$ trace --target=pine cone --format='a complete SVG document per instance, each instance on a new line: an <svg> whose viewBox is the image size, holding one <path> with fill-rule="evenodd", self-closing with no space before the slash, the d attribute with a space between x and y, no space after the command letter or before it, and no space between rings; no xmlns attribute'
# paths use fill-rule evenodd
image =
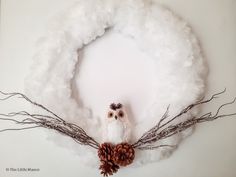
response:
<svg viewBox="0 0 236 177"><path fill-rule="evenodd" d="M116 165L113 161L102 161L102 164L101 164L99 169L102 171L100 172L102 175L108 177L106 176L112 175L118 171L119 167L120 166Z"/></svg>
<svg viewBox="0 0 236 177"><path fill-rule="evenodd" d="M119 168L120 167L113 162L113 157L114 153L113 151L114 147L111 143L105 143L101 144L98 150L98 155L101 162L100 168L99 169L101 170L101 174L104 176L107 176L112 175L118 171Z"/></svg>
<svg viewBox="0 0 236 177"><path fill-rule="evenodd" d="M102 144L101 144L98 150L98 154L100 161L111 161L112 159L113 154L113 150L114 146L110 143L104 143Z"/></svg>
<svg viewBox="0 0 236 177"><path fill-rule="evenodd" d="M135 153L134 149L130 144L126 143L121 143L117 145L116 145L113 151L114 151L113 157L113 161L114 161L116 165L122 166L126 166L132 163L135 157Z"/></svg>

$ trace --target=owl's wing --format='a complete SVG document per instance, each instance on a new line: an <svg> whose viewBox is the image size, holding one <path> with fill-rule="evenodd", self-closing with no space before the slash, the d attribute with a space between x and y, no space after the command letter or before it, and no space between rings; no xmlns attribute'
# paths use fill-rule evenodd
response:
<svg viewBox="0 0 236 177"><path fill-rule="evenodd" d="M108 127L107 121L103 121L101 127L102 134L101 132L102 136L102 142L106 142L108 139L108 129L107 125Z"/></svg>
<svg viewBox="0 0 236 177"><path fill-rule="evenodd" d="M126 142L130 142L131 141L132 131L132 126L129 120L127 119L125 123L125 127L124 125L125 129L124 134L124 141Z"/></svg>

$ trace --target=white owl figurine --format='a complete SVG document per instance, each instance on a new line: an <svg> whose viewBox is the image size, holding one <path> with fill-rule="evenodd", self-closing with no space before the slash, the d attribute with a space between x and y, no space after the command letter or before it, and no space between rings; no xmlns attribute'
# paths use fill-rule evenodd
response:
<svg viewBox="0 0 236 177"><path fill-rule="evenodd" d="M105 118L103 132L103 141L105 142L109 142L115 144L117 144L123 142L129 142L131 137L131 125L128 118L125 110L122 104L118 103L119 104L112 103L109 108L107 115Z"/></svg>

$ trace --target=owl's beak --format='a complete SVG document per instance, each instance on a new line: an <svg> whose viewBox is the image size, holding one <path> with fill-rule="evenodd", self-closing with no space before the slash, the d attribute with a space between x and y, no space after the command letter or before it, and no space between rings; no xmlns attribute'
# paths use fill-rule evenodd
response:
<svg viewBox="0 0 236 177"><path fill-rule="evenodd" d="M115 116L116 121L117 120L117 116Z"/></svg>

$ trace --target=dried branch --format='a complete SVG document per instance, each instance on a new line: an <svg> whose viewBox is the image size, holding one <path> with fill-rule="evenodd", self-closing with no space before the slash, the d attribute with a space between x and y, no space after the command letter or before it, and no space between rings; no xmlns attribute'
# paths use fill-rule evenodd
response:
<svg viewBox="0 0 236 177"><path fill-rule="evenodd" d="M99 149L99 143L89 136L87 134L81 127L75 124L67 122L47 108L42 105L32 101L27 97L23 94L19 93L5 93L0 91L1 94L5 96L4 98L0 99L0 101L7 100L13 97L17 96L38 107L50 114L51 115L33 114L29 113L25 111L16 112L12 112L7 114L0 114L4 118L0 118L0 120L11 121L17 124L28 125L27 127L7 129L0 130L0 132L14 130L22 130L36 128L41 127L45 128L52 129L62 134L70 137L74 139L77 143L90 146L96 149ZM195 124L214 120L225 117L236 115L236 113L228 114L220 114L220 110L226 106L234 103L235 99L228 103L223 104L219 106L215 114L211 112L204 114L199 117L193 117L187 120L183 121L179 123L174 123L174 121L191 110L193 108L210 102L226 91L225 88L222 92L212 95L209 99L205 100L201 99L197 102L188 106L182 110L175 116L169 119L168 120L169 105L159 122L152 128L141 136L136 142L132 144L132 147L142 150L151 150L163 147L169 147L173 148L177 146L173 145L167 145L163 144L155 145L159 140L165 139L183 131L189 128L194 126ZM15 118L20 116L25 119L21 120L15 119Z"/></svg>
<svg viewBox="0 0 236 177"><path fill-rule="evenodd" d="M42 105L35 102L34 102L27 97L23 94L19 93L5 93L0 91L0 93L6 97L0 99L0 101L8 100L9 99L16 96L20 96L17 98L22 98L28 102L42 109L51 115L32 114L28 112L24 111L17 112L13 112L6 114L0 114L1 117L0 120L11 121L17 123L15 124L27 125L31 125L26 127L20 128L14 128L4 129L0 130L0 132L15 130L22 130L36 128L42 127L45 128L52 129L62 134L70 137L76 141L78 143L83 145L87 145L96 149L98 149L100 144L91 137L79 126L75 124L67 122L47 108ZM20 116L24 118L25 119L21 120L15 119L15 117L19 117Z"/></svg>
<svg viewBox="0 0 236 177"><path fill-rule="evenodd" d="M157 146L152 145L148 145L144 147L138 147L139 150L155 150L159 148L166 147L175 148L178 146L176 145L155 145Z"/></svg>
<svg viewBox="0 0 236 177"><path fill-rule="evenodd" d="M24 94L15 92L16 93L5 93L1 91L0 92L0 93L6 96L5 98L0 99L0 101L7 100L12 97L16 96L20 96L17 98L22 98L26 100L28 102L42 109L56 117L56 118L53 119L58 119L64 122L65 121L56 114L51 111L47 108L40 104L33 101L26 96Z"/></svg>
<svg viewBox="0 0 236 177"><path fill-rule="evenodd" d="M156 146L152 145L160 140L165 139L183 131L189 128L194 126L195 124L210 121L217 120L215 119L231 116L236 115L236 113L226 114L219 114L221 109L228 105L235 103L236 97L233 101L220 105L214 115L211 111L199 117L193 117L189 119L179 123L173 123L173 121L181 117L181 116L189 111L195 107L203 104L208 103L226 91L226 89L222 90L224 91L215 94L211 96L212 97L206 100L203 100L203 98L199 101L195 103L188 106L182 110L181 109L180 113L175 116L164 123L162 122L165 121L168 117L168 115L169 105L165 113L161 119L158 123L158 124L142 135L142 137L132 144L134 148L139 148L137 149L145 150L154 149L162 147L169 146L170 145L158 145Z"/></svg>

